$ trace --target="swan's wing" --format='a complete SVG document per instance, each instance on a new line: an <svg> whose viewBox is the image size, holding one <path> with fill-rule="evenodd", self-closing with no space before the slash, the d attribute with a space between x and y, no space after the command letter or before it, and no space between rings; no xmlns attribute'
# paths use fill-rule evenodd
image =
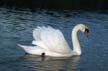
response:
<svg viewBox="0 0 108 71"><path fill-rule="evenodd" d="M52 51L52 52L63 53L65 54L70 52L70 49L61 31L57 29L55 29L51 27L40 27L36 28L33 32L34 41L32 43L36 45L44 48L45 49Z"/></svg>
<svg viewBox="0 0 108 71"><path fill-rule="evenodd" d="M46 28L44 27L40 27L38 26L37 28L33 30L33 37L36 41L40 41L41 40L41 36L40 38L41 35L41 32Z"/></svg>
<svg viewBox="0 0 108 71"><path fill-rule="evenodd" d="M37 28L33 30L33 35L34 41L33 39L32 44L36 45L43 48L44 49L48 50L48 48L43 42L41 38L42 34L43 31L47 29L43 26L43 27L38 26Z"/></svg>

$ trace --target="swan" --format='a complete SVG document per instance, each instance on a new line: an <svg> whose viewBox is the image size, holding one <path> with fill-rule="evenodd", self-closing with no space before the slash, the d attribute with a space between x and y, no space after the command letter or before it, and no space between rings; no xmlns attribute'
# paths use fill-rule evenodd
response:
<svg viewBox="0 0 108 71"><path fill-rule="evenodd" d="M62 32L60 30L50 27L51 26L45 27L41 27L39 26L33 30L33 35L34 41L33 39L32 44L35 46L27 46L19 44L17 45L21 47L25 50L26 53L30 54L39 55L43 57L45 56L60 57L70 57L74 55L81 55L82 52L81 51L80 45L78 39L77 35L78 31L80 31L84 33L87 38L88 36L89 30L87 26L83 24L78 24L73 28L72 32L72 36L71 34L72 38L73 46L73 50L70 48L67 42L64 37Z"/></svg>

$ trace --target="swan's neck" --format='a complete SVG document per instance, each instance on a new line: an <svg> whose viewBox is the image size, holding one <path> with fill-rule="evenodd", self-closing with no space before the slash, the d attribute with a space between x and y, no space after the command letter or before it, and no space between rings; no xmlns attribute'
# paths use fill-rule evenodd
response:
<svg viewBox="0 0 108 71"><path fill-rule="evenodd" d="M72 37L73 47L73 51L74 51L76 55L81 55L81 50L80 45L78 40L77 33L79 30L79 28L78 27L74 27L72 33Z"/></svg>

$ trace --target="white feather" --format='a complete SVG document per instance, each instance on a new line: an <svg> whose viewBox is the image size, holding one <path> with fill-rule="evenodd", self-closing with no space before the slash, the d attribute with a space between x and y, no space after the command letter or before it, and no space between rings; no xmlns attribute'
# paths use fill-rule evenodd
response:
<svg viewBox="0 0 108 71"><path fill-rule="evenodd" d="M61 31L58 30L51 27L43 27L41 28L36 28L33 32L33 36L35 40L33 41L33 45L34 44L41 47L49 50L50 51L59 53L66 54L70 52L71 52L69 47ZM37 39L38 38L40 39Z"/></svg>

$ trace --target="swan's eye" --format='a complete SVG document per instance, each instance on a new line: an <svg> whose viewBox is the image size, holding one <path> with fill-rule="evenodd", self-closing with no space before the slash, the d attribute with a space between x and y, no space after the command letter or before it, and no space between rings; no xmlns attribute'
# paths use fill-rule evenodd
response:
<svg viewBox="0 0 108 71"><path fill-rule="evenodd" d="M86 28L84 33L86 37L88 37L89 29Z"/></svg>

